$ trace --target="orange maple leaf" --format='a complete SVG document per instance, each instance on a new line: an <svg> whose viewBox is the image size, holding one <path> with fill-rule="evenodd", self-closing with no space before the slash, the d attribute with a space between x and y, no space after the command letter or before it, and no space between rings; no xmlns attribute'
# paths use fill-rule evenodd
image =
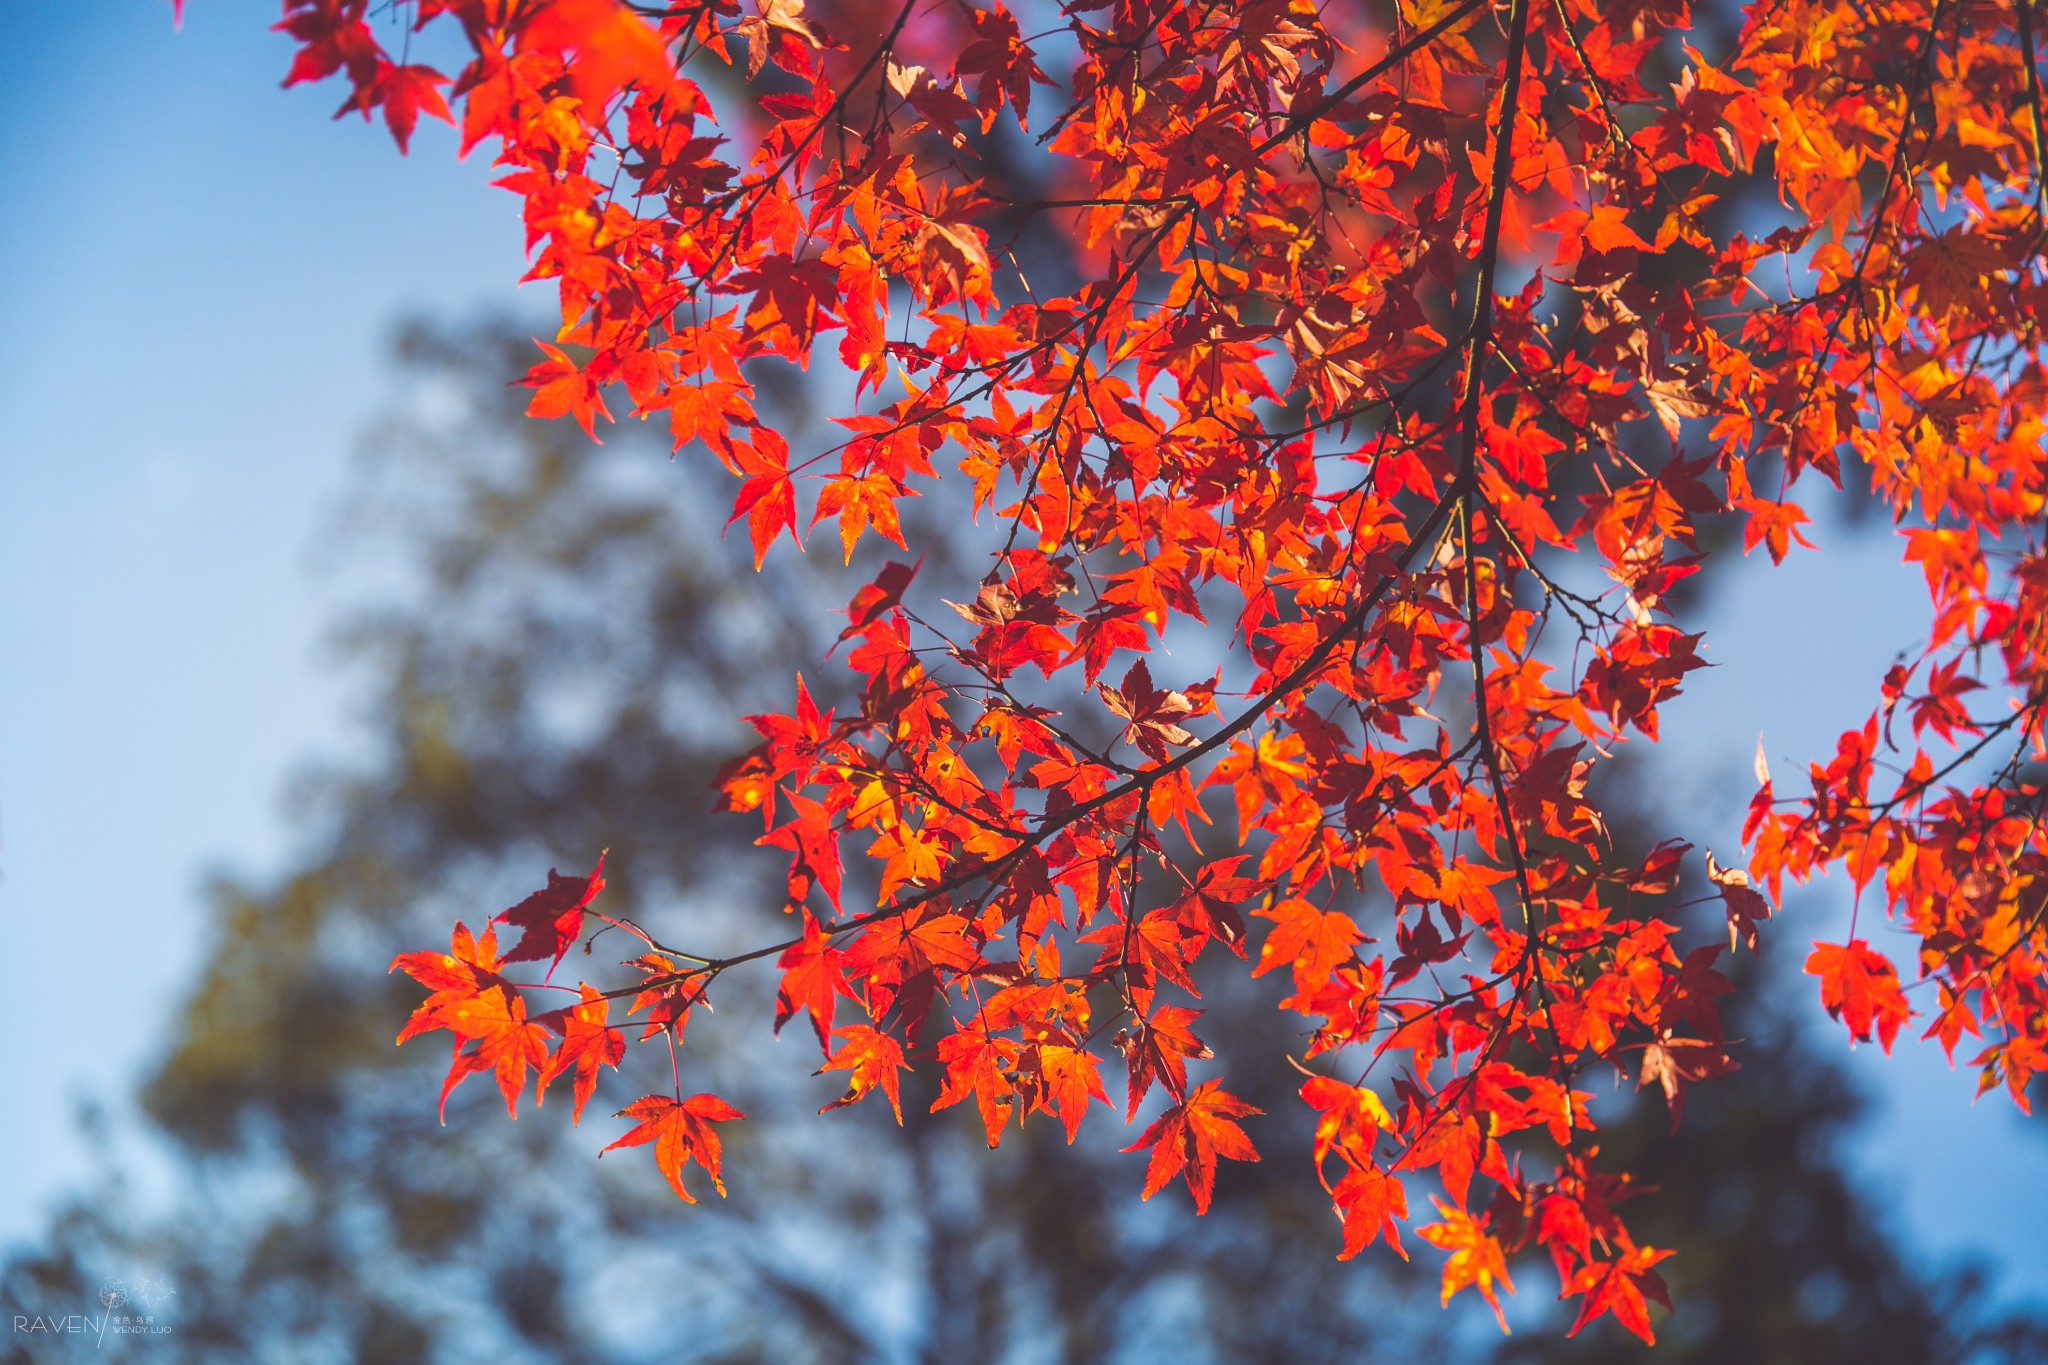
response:
<svg viewBox="0 0 2048 1365"><path fill-rule="evenodd" d="M899 1073L907 1068L902 1045L894 1038L867 1025L855 1025L835 1030L833 1036L842 1040L842 1046L815 1075L833 1071L851 1072L846 1093L823 1107L821 1113L855 1104L879 1087L889 1100L899 1126L902 1122Z"/></svg>
<svg viewBox="0 0 2048 1365"><path fill-rule="evenodd" d="M524 1085L528 1069L540 1067L547 1061L546 1029L527 1018L525 999L504 985L495 985L444 1010L445 1026L458 1035L450 1067L441 1090L439 1113L445 1124L445 1105L452 1090L470 1075L485 1071L494 1071L510 1115L516 1116L516 1097Z"/></svg>
<svg viewBox="0 0 2048 1365"><path fill-rule="evenodd" d="M1326 982L1335 968L1352 957L1354 947L1366 937L1346 913L1320 911L1300 898L1288 898L1253 914L1274 921L1274 927L1267 935L1252 975L1256 977L1283 966L1291 966L1297 991L1309 994Z"/></svg>
<svg viewBox="0 0 2048 1365"><path fill-rule="evenodd" d="M721 1175L721 1142L711 1123L741 1120L745 1115L715 1095L706 1093L679 1100L667 1096L647 1095L615 1116L634 1120L637 1126L601 1151L600 1156L615 1149L654 1143L656 1164L678 1196L686 1203L696 1202L682 1184L682 1167L694 1158L709 1174L721 1198L726 1194Z"/></svg>
<svg viewBox="0 0 2048 1365"><path fill-rule="evenodd" d="M1043 1084L1041 1107L1051 1109L1063 1123L1070 1144L1074 1141L1091 1099L1109 1103L1100 1075L1100 1060L1089 1051L1059 1043L1044 1043L1032 1051L1037 1073Z"/></svg>
<svg viewBox="0 0 2048 1365"><path fill-rule="evenodd" d="M538 1021L563 1037L541 1070L536 1083L536 1105L540 1105L549 1082L574 1067L572 1123L580 1123L580 1114L594 1090L600 1066L616 1067L623 1056L625 1044L622 1031L607 1026L609 1001L588 984L579 984L580 1003L539 1017Z"/></svg>
<svg viewBox="0 0 2048 1365"><path fill-rule="evenodd" d="M400 1044L421 1033L449 1027L448 1011L498 982L495 932L487 926L481 938L473 936L465 924L458 922L451 933L451 946L447 953L421 951L396 956L387 971L402 970L433 992L426 1001L415 1009L395 1041Z"/></svg>
<svg viewBox="0 0 2048 1365"><path fill-rule="evenodd" d="M1444 1221L1417 1230L1424 1240L1451 1253L1444 1267L1440 1300L1445 1304L1464 1287L1476 1287L1492 1309L1504 1333L1508 1329L1493 1286L1497 1283L1512 1293L1514 1288L1506 1270L1504 1252L1500 1242L1486 1231L1479 1220L1441 1200L1431 1199Z"/></svg>

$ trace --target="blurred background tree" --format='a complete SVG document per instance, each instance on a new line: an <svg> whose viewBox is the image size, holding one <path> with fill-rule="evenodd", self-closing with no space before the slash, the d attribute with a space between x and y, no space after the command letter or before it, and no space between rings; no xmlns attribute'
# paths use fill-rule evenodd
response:
<svg viewBox="0 0 2048 1365"><path fill-rule="evenodd" d="M585 1131L552 1110L504 1123L488 1086L458 1091L460 1142L434 1122L436 1051L390 1043L418 991L386 970L392 956L520 898L550 862L579 870L610 846L610 907L717 949L759 940L773 915L775 859L749 857L750 821L709 814L711 774L746 741L736 717L764 705L795 669L828 691L821 594L785 556L758 578L724 548L707 476L628 439L593 448L575 429L521 418L523 333L412 327L397 346L409 393L372 437L335 547L354 561L408 567L339 638L364 687L368 762L306 779L294 798L307 854L277 882L215 886L216 946L143 1096L180 1179L168 1214L137 1217L118 1171L0 1269L6 1311L80 1311L108 1278L154 1275L174 1286L165 1338L103 1342L99 1355L142 1360L981 1361L1600 1361L1643 1349L1607 1322L1567 1342L1535 1262L1521 1265L1517 1321L1535 1328L1503 1343L1480 1311L1439 1311L1432 1280L1378 1250L1340 1265L1336 1219L1293 1162L1227 1167L1207 1219L1171 1196L1138 1205L1140 1163L1100 1127L1071 1149L1045 1120L991 1154L969 1105L932 1115L929 1078L909 1080L900 1132L874 1104L805 1121L840 1085L809 1077L808 1039L767 1037L766 973L692 1030L692 1069L759 1120L730 1129L729 1200L680 1206L647 1163L591 1160L618 1126L602 1116L647 1086L605 1077ZM1622 1096L1608 1144L1649 1177L1636 1214L1644 1238L1680 1253L1666 1268L1680 1312L1659 1330L1661 1357L1696 1362L1951 1362L2048 1360L2048 1323L1988 1314L1974 1276L1918 1272L1837 1165L1860 1103L1833 1063L1814 1052L1762 991L1729 1018L1758 1064L1696 1094L1675 1137L1661 1102ZM1204 983L1213 1036L1277 1056L1283 1019L1241 970ZM1307 1149L1295 1074L1231 1069L1273 1154ZM11 1336L7 1360L62 1351ZM803 393L774 396L801 415Z"/></svg>

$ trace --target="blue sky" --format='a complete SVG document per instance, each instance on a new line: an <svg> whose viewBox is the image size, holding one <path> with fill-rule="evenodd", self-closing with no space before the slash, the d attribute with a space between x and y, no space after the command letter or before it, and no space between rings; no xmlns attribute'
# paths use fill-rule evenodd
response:
<svg viewBox="0 0 2048 1365"><path fill-rule="evenodd" d="M275 867L290 845L278 797L293 763L345 739L343 694L317 649L327 607L307 560L356 432L387 387L383 359L394 324L405 314L458 315L512 304L523 263L516 200L490 187L484 158L456 166L449 131L433 124L401 160L382 127L329 119L340 97L330 90L278 89L290 55L269 2L195 0L179 34L160 0L3 0L0 12L0 176L8 188L0 228L0 920L10 966L0 1008L10 1049L8 1119L0 1128L0 1239L32 1233L49 1198L87 1173L71 1114L85 1095L116 1102L155 1048L205 945L199 891L209 867Z"/></svg>
<svg viewBox="0 0 2048 1365"><path fill-rule="evenodd" d="M0 925L12 969L0 989L0 1025L12 1042L7 1120L0 1128L0 1242L32 1235L53 1200L90 1177L73 1116L77 1100L96 1096L119 1118L206 948L200 890L209 867L279 867L292 845L279 797L296 762L347 744L347 694L316 647L332 604L307 560L356 432L389 390L381 357L404 315L461 316L513 303L522 261L515 200L489 187L486 163L453 164L453 137L427 124L404 161L381 129L330 121L334 90L278 90L289 55L267 0L194 0L180 34L161 0L0 0L0 171L9 190L0 229ZM1878 676L1924 615L1925 589L1885 541L1822 526L1823 556L1801 554L1777 573L1755 564L1714 608L1709 671L1668 714L1670 733L1689 735L1678 806L1698 816L1700 838L1731 864L1757 733L1782 777L1829 750L1840 726L1866 713ZM2048 1146L1995 1097L1971 1106L1972 1076L1950 1073L1931 1045L1853 1053L1814 1007L1816 1025L1878 1099L1878 1120L1854 1145L1855 1162L1923 1256L1981 1255L2000 1265L2003 1292L2048 1300L2048 1259L2037 1254L2048 1213ZM1801 957L1813 938L1841 938L1847 905L1825 890L1796 902L1768 950ZM121 1148L149 1170L149 1153L130 1136Z"/></svg>
<svg viewBox="0 0 2048 1365"><path fill-rule="evenodd" d="M1759 734L1779 793L1798 792L1810 761L1830 759L1841 731L1861 724L1876 703L1878 682L1899 651L1926 637L1929 601L1920 568L1900 561L1897 540L1882 524L1848 527L1821 517L1806 532L1821 552L1795 551L1775 570L1761 551L1720 594L1704 621L1713 668L1690 675L1684 697L1664 715L1681 761L1668 765L1670 808L1694 819L1686 833L1730 865L1742 860L1739 837ZM1973 1255L1989 1263L1999 1293L2048 1306L2048 1259L2041 1254L2048 1207L2048 1122L2023 1119L2001 1089L1974 1103L1977 1073L1963 1064L1951 1071L1937 1044L1917 1041L1925 1019L1904 1029L1889 1058L1875 1045L1854 1046L1819 1007L1817 982L1800 980L1814 1037L1837 1055L1874 1103L1868 1121L1847 1152L1878 1208L1890 1210L1907 1253L1933 1265ZM1766 929L1762 950L1782 973L1794 975L1815 940L1847 941L1851 906L1845 878L1788 891L1786 907ZM1875 904L1866 903L1855 932L1889 955L1912 981L1913 940L1884 923ZM1966 1037L1957 1057L1965 1063L1972 1050ZM1915 1009L1924 1009L1925 991L1913 991Z"/></svg>

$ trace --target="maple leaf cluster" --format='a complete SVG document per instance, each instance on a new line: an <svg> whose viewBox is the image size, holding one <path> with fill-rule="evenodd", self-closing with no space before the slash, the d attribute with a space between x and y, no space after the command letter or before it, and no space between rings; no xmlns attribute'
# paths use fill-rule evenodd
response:
<svg viewBox="0 0 2048 1365"><path fill-rule="evenodd" d="M1342 1255L1389 1243L1428 1192L1446 1299L1469 1286L1494 1305L1518 1251L1542 1247L1584 1324L1606 1314L1648 1341L1663 1252L1631 1238L1582 1078L1604 1067L1682 1099L1737 1064L1719 1023L1720 953L1756 945L1784 887L1838 865L1882 910L1924 996L1867 937L1813 948L1822 1004L1857 1038L1888 1046L1915 1016L2020 1102L2048 1059L2048 847L2040 773L2048 684L2042 83L2027 0L1758 0L1715 42L1683 1L1079 0L1051 3L753 0L410 0L401 19L458 30L473 55L452 77L390 55L360 0L286 0L292 82L340 77L346 112L380 113L403 150L423 115L458 123L462 151L489 142L526 222L532 279L555 281L562 323L527 379L534 417L665 416L677 447L724 464L755 563L830 517L848 564L870 534L907 552L902 499L951 490L998 535L981 581L922 595L921 563L889 562L849 596L846 704L822 709L801 680L718 785L787 860L788 937L725 958L687 954L593 908L602 874L562 879L498 918L523 934L502 960L490 930L396 963L432 992L401 1036L446 1028L456 1041L447 1088L489 1071L507 1099L573 1072L577 1113L627 1043L606 1012L617 998L671 1049L725 972L762 962L780 973L775 1026L803 1017L850 1106L878 1093L900 1114L904 1068L940 1070L939 1108L972 1102L991 1145L1033 1113L1076 1134L1122 1061L1125 1120L1164 1100L1138 1139L1146 1197L1177 1181L1206 1209L1222 1162L1257 1160L1256 1113L1204 1065L1196 972L1227 956L1284 984ZM1784 798L1760 768L1744 871L1705 861L1730 941L1686 947L1656 909L1678 891L1689 846L1674 838L1635 858L1613 847L1589 777L1618 743L1656 738L1703 645L1674 615L1673 589L1710 566L1703 530L1724 519L1776 561L1807 544L1800 492L1823 496L1863 469L1933 597L1930 637L1881 682L1879 706ZM678 1084L623 1111L679 1195L691 1159L722 1189L716 1129L739 1112ZM854 380L836 445L797 452L755 399L763 366L817 363ZM503 966L561 959L595 916L639 941L623 985L513 984ZM1027 231L1058 240L1071 277L1032 281L1018 252ZM1205 676L1162 647L1170 633L1232 660Z"/></svg>

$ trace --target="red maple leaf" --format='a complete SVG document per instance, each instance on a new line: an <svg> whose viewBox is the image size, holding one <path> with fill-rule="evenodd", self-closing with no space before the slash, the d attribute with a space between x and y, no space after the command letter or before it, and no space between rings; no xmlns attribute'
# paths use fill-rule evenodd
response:
<svg viewBox="0 0 2048 1365"><path fill-rule="evenodd" d="M550 419L571 415L595 442L594 419L600 416L609 422L613 420L603 400L600 384L559 348L544 342L536 342L549 358L532 368L522 382L536 391L525 412L528 417Z"/></svg>
<svg viewBox="0 0 2048 1365"><path fill-rule="evenodd" d="M665 86L673 74L666 48L655 31L616 0L550 0L520 31L520 49L574 53L568 65L574 93L593 119L621 86L633 81L653 90Z"/></svg>
<svg viewBox="0 0 2048 1365"><path fill-rule="evenodd" d="M402 154L408 151L410 137L422 113L451 124L455 121L438 87L449 84L449 79L425 65L399 65L386 62L380 64L375 87L375 99L382 105L386 122Z"/></svg>
<svg viewBox="0 0 2048 1365"><path fill-rule="evenodd" d="M1844 1021L1854 1039L1870 1042L1873 1028L1887 1054L1901 1026L1913 1014L1900 988L1896 970L1888 959L1868 947L1866 940L1856 939L1844 946L1816 943L1805 965L1806 974L1820 977L1822 1002L1831 1017Z"/></svg>
<svg viewBox="0 0 2048 1365"><path fill-rule="evenodd" d="M1334 1205L1343 1219L1343 1245L1339 1259L1352 1259L1377 1239L1383 1237L1392 1250L1406 1261L1407 1253L1400 1240L1398 1222L1408 1217L1405 1188L1397 1177L1369 1166L1348 1170L1331 1192Z"/></svg>
<svg viewBox="0 0 2048 1365"><path fill-rule="evenodd" d="M806 916L803 938L786 949L777 960L783 972L777 999L775 1021L776 1032L798 1012L808 1013L823 1051L830 1055L829 1040L838 997L856 998L844 975L841 965L846 955L823 932L816 920Z"/></svg>
<svg viewBox="0 0 2048 1365"><path fill-rule="evenodd" d="M505 963L550 959L548 977L581 935L585 910L605 886L603 871L608 849L586 877L564 877L551 867L546 887L494 917L494 923L508 923L523 930L521 939L504 958Z"/></svg>
<svg viewBox="0 0 2048 1365"><path fill-rule="evenodd" d="M1649 1323L1646 1299L1669 1310L1671 1306L1664 1281L1654 1267L1672 1255L1672 1251L1633 1247L1610 1262L1588 1262L1576 1271L1566 1285L1564 1296L1585 1295L1581 1308L1567 1335L1571 1337L1604 1312L1611 1312L1617 1321L1647 1344L1654 1345L1654 1337Z"/></svg>
<svg viewBox="0 0 2048 1365"><path fill-rule="evenodd" d="M1218 1156L1245 1162L1257 1162L1260 1157L1247 1135L1233 1120L1264 1112L1223 1090L1218 1080L1203 1082L1185 1101L1163 1112L1125 1152L1151 1149L1142 1197L1149 1199L1179 1173L1193 1196L1197 1213L1206 1213L1211 1201Z"/></svg>
<svg viewBox="0 0 2048 1365"><path fill-rule="evenodd" d="M1186 1060L1210 1060L1214 1052L1190 1031L1193 1023L1203 1012L1179 1006L1167 1005L1158 1007L1131 1032L1119 1035L1118 1048L1125 1053L1128 1074L1126 1121L1132 1118L1156 1078L1177 1103L1186 1100Z"/></svg>

